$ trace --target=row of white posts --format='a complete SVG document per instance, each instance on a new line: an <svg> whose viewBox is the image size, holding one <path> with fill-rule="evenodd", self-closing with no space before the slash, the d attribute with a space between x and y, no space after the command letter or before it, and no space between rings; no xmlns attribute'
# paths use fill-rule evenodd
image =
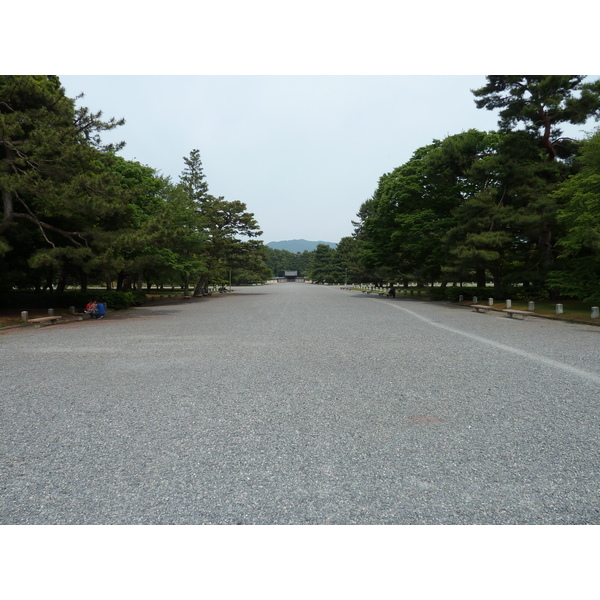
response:
<svg viewBox="0 0 600 600"><path fill-rule="evenodd" d="M29 315L28 311L22 311L21 314L21 319L23 323L27 323L29 318ZM55 313L53 308L49 308L48 311L48 316L55 316Z"/></svg>
<svg viewBox="0 0 600 600"><path fill-rule="evenodd" d="M600 318L600 307L595 306L591 308L591 319ZM556 304L556 314L558 315L563 314L563 304ZM532 301L528 301L528 311L535 311L535 303ZM512 302L509 298L506 301L506 309L511 308ZM493 298L488 298L488 305L493 306L494 302ZM477 297L473 297L473 304L477 304ZM462 294L459 298L459 302L463 302L463 297Z"/></svg>

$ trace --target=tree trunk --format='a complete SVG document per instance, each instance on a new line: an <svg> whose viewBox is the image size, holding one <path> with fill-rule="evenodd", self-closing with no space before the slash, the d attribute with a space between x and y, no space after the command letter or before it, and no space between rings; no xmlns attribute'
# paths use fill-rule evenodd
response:
<svg viewBox="0 0 600 600"><path fill-rule="evenodd" d="M554 256L552 250L552 231L550 223L545 218L542 222L542 229L539 240L541 255L541 265L544 270L549 270L554 263Z"/></svg>
<svg viewBox="0 0 600 600"><path fill-rule="evenodd" d="M0 235L7 231L11 224L14 218L13 203L13 198L12 193L8 191L3 189L2 194L3 207L4 215L2 223L0 223Z"/></svg>
<svg viewBox="0 0 600 600"><path fill-rule="evenodd" d="M499 274L495 273L494 275L493 273L493 284L494 288L499 288L501 285L501 277Z"/></svg>
<svg viewBox="0 0 600 600"><path fill-rule="evenodd" d="M476 286L484 288L486 285L486 271L485 267L477 267L476 270Z"/></svg>
<svg viewBox="0 0 600 600"><path fill-rule="evenodd" d="M196 284L194 289L193 296L198 296L202 295L202 286L203 288L202 280L198 280Z"/></svg>
<svg viewBox="0 0 600 600"><path fill-rule="evenodd" d="M83 294L87 292L88 281L87 274L81 270L80 273L80 290Z"/></svg>
<svg viewBox="0 0 600 600"><path fill-rule="evenodd" d="M67 271L65 266L62 266L60 272L57 285L56 292L57 294L61 294L64 293L66 287L67 279Z"/></svg>
<svg viewBox="0 0 600 600"><path fill-rule="evenodd" d="M121 287L120 291L126 292L131 290L131 278L129 275L125 275L122 280Z"/></svg>
<svg viewBox="0 0 600 600"><path fill-rule="evenodd" d="M199 280L196 285L194 291L194 296L198 296L202 295L203 292L208 292L208 275L203 275Z"/></svg>

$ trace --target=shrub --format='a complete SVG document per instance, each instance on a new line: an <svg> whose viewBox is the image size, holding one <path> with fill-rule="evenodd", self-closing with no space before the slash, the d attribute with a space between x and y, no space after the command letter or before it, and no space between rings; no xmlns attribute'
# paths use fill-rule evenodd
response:
<svg viewBox="0 0 600 600"><path fill-rule="evenodd" d="M106 303L111 310L120 310L135 306L140 306L146 304L146 296L144 292L136 292L98 291L84 292L68 291L60 294L45 292L9 292L0 294L0 307L10 309L20 309L18 310L51 308L64 309L73 306L79 310L86 306L92 300L97 300Z"/></svg>
<svg viewBox="0 0 600 600"><path fill-rule="evenodd" d="M549 299L550 295L549 291L545 288L539 287L521 288L516 289L513 295L513 299L520 301L543 301Z"/></svg>

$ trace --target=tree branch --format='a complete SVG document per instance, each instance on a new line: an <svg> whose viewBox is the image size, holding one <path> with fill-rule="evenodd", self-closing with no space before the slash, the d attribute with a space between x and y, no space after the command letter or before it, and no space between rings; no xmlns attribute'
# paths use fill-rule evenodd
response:
<svg viewBox="0 0 600 600"><path fill-rule="evenodd" d="M540 116L544 125L544 134L542 140L542 142L548 153L548 161L551 162L555 159L556 155L556 151L552 142L550 138L551 130L551 120L548 115L546 111L542 108L540 108L539 111Z"/></svg>
<svg viewBox="0 0 600 600"><path fill-rule="evenodd" d="M3 221L0 225L0 235L8 230L15 218L30 221L40 228L43 236L47 243L54 247L55 245L45 234L44 229L55 232L67 239L77 247L88 246L87 241L79 232L69 232L40 220L29 208L25 202L16 193L15 196L28 212L26 213L14 212L14 206L13 193L6 190L2 190L2 194L4 213L4 217ZM75 238L79 238L83 242L80 242Z"/></svg>
<svg viewBox="0 0 600 600"><path fill-rule="evenodd" d="M78 247L87 246L87 242L79 232L68 232L50 224L43 222L33 215L30 215L26 213L18 213L14 212L13 214L14 218L19 218L27 220L42 228L55 232L68 239L75 245ZM75 239L76 237L80 238L83 242L82 244ZM53 246L55 245L48 240L44 234L47 241Z"/></svg>

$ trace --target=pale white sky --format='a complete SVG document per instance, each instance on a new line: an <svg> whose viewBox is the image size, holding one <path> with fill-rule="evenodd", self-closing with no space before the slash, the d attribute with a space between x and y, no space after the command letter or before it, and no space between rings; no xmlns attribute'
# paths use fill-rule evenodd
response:
<svg viewBox="0 0 600 600"><path fill-rule="evenodd" d="M60 76L69 97L84 92L83 104L94 110L103 110L105 116L125 117L126 124L104 139L126 140L122 156L144 163L177 180L184 166L183 157L198 147L211 194L244 202L263 228L265 242L299 238L335 242L352 233L352 222L362 202L373 194L380 176L407 161L418 147L470 128L491 129L496 127L497 115L475 108L470 89L485 84L484 76Z"/></svg>
<svg viewBox="0 0 600 600"><path fill-rule="evenodd" d="M353 232L352 222L362 202L371 197L381 176L407 161L419 147L472 128L491 130L497 127L498 113L476 108L471 90L485 85L485 75L317 76L237 76L155 75L137 76L69 75L60 77L70 97L85 93L82 103L95 111L101 109L106 117L125 117L126 123L105 139L126 141L122 156L150 166L177 181L184 166L183 157L198 147L211 194L244 202L262 227L264 242L300 238L336 242Z"/></svg>

